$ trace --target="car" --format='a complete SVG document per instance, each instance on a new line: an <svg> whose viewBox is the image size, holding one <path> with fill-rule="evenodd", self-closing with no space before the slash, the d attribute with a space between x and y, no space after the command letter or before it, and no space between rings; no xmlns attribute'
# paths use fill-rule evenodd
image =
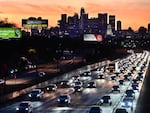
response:
<svg viewBox="0 0 150 113"><path fill-rule="evenodd" d="M124 79L123 81L122 79L118 81L120 85L123 85L124 83Z"/></svg>
<svg viewBox="0 0 150 113"><path fill-rule="evenodd" d="M74 75L76 76L72 76L72 80L75 81L79 81L80 79L80 75Z"/></svg>
<svg viewBox="0 0 150 113"><path fill-rule="evenodd" d="M127 74L128 75L124 75L124 80L130 81L128 80L130 80L130 76Z"/></svg>
<svg viewBox="0 0 150 113"><path fill-rule="evenodd" d="M74 92L80 92L84 89L83 88L82 86L74 86Z"/></svg>
<svg viewBox="0 0 150 113"><path fill-rule="evenodd" d="M21 112L26 113L32 113L33 108L32 107L31 101L22 101L18 106L17 108L16 106L16 112L19 113L23 113Z"/></svg>
<svg viewBox="0 0 150 113"><path fill-rule="evenodd" d="M41 77L43 77L47 74L44 72L38 72L38 76Z"/></svg>
<svg viewBox="0 0 150 113"><path fill-rule="evenodd" d="M97 103L100 105L107 104L112 105L112 100L110 96L108 95L103 95L105 96L101 97L100 101Z"/></svg>
<svg viewBox="0 0 150 113"><path fill-rule="evenodd" d="M83 75L87 75L88 76L92 75L91 72L92 71L87 71L83 73Z"/></svg>
<svg viewBox="0 0 150 113"><path fill-rule="evenodd" d="M102 113L102 109L98 106L95 106L91 107L88 113Z"/></svg>
<svg viewBox="0 0 150 113"><path fill-rule="evenodd" d="M139 85L137 83L133 83L131 86L132 89L138 91L139 91Z"/></svg>
<svg viewBox="0 0 150 113"><path fill-rule="evenodd" d="M112 75L110 78L112 79L110 80L115 80L116 79L116 75Z"/></svg>
<svg viewBox="0 0 150 113"><path fill-rule="evenodd" d="M74 86L81 86L82 88L83 84L81 81L75 81L74 84Z"/></svg>
<svg viewBox="0 0 150 113"><path fill-rule="evenodd" d="M144 79L140 76L138 76L134 79L136 79L140 82L144 81L142 80Z"/></svg>
<svg viewBox="0 0 150 113"><path fill-rule="evenodd" d="M115 111L115 113L128 113L126 109L124 108L117 108Z"/></svg>
<svg viewBox="0 0 150 113"><path fill-rule="evenodd" d="M98 77L96 78L101 79L105 79L105 75L101 74L100 74L96 76Z"/></svg>
<svg viewBox="0 0 150 113"><path fill-rule="evenodd" d="M129 89L125 91L125 97L130 97L134 99L135 97L135 93L133 89Z"/></svg>
<svg viewBox="0 0 150 113"><path fill-rule="evenodd" d="M55 84L50 84L46 87L46 91L56 91L57 87L57 85Z"/></svg>
<svg viewBox="0 0 150 113"><path fill-rule="evenodd" d="M112 90L110 91L115 92L120 92L120 88L119 85L114 85L113 87L112 85Z"/></svg>
<svg viewBox="0 0 150 113"><path fill-rule="evenodd" d="M69 81L67 80L62 81L60 83L61 87L69 87L71 85Z"/></svg>
<svg viewBox="0 0 150 113"><path fill-rule="evenodd" d="M29 98L32 99L41 99L43 95L44 92L40 89L33 89L28 95Z"/></svg>
<svg viewBox="0 0 150 113"><path fill-rule="evenodd" d="M93 81L92 81L87 84L87 88L96 88L96 83Z"/></svg>
<svg viewBox="0 0 150 113"><path fill-rule="evenodd" d="M58 98L57 97L57 101L58 105L67 105L71 104L71 98L69 94L60 94Z"/></svg>
<svg viewBox="0 0 150 113"><path fill-rule="evenodd" d="M121 106L127 108L131 108L132 111L133 109L133 98L129 97L126 97L122 100L121 105Z"/></svg>
<svg viewBox="0 0 150 113"><path fill-rule="evenodd" d="M139 80L135 78L135 79L132 80L132 83L134 83L138 84L139 82Z"/></svg>

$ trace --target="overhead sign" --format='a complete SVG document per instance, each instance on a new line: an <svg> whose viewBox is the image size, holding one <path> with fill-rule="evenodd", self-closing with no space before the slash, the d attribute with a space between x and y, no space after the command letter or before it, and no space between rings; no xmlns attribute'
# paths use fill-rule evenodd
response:
<svg viewBox="0 0 150 113"><path fill-rule="evenodd" d="M0 38L4 39L17 38L21 38L22 37L22 33L21 28L9 28L1 27L0 30Z"/></svg>
<svg viewBox="0 0 150 113"><path fill-rule="evenodd" d="M84 34L84 41L93 41L100 42L104 40L103 36L100 34Z"/></svg>
<svg viewBox="0 0 150 113"><path fill-rule="evenodd" d="M47 19L37 20L36 20L22 19L22 26L25 28L31 28L29 29L34 28L47 28L48 26L48 20Z"/></svg>

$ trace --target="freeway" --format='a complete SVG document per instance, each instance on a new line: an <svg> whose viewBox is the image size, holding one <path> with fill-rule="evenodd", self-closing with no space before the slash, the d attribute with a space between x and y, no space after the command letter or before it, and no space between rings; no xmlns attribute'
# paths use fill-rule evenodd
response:
<svg viewBox="0 0 150 113"><path fill-rule="evenodd" d="M145 72L147 71L148 61L148 57L149 53L143 53L146 55L140 54L135 54L124 59L119 60L120 64L119 66L121 73L119 73L119 75L112 73L111 74L107 68L104 72L103 67L100 67L100 71L94 70L90 70L91 74L92 75L86 76L80 76L80 79L83 83L83 91L81 92L74 92L74 89L72 85L68 85L70 86L65 88L60 85L60 82L56 83L58 87L56 91L48 92L44 90L44 94L40 100L30 100L28 96L28 94L24 95L0 108L0 113L14 113L16 112L16 108L22 100L23 101L31 101L32 103L33 109L33 113L80 113L78 112L86 113L89 111L92 106L100 106L103 112L104 113L115 113L115 109L122 107L121 104L123 98L124 98L126 90L131 88L132 80L136 78L139 72L139 71L143 73L143 77L145 77ZM57 102L57 98L58 98L60 94L67 94L71 96L71 104L68 106L58 106ZM128 81L124 79L124 81L123 85L119 85L120 87L120 92L112 92L112 86L120 84L117 82L121 79L125 78L125 75L129 74L129 72L132 72L130 77ZM99 105L98 103L102 96L104 96L105 95L109 95L112 99L112 105ZM140 94L140 90L135 92L135 99L133 102L133 110L126 108L128 111L130 113L135 111L136 105ZM96 84L96 88L88 88L87 85L90 81L94 81ZM96 77L100 74L104 74L105 78L101 79L100 79ZM141 89L144 79L143 80L143 81L139 83L139 85L140 89ZM115 75L115 79L111 79L112 75ZM121 67L125 67L122 69L121 71ZM136 64L136 68L134 68L135 66ZM44 89L46 88L41 88Z"/></svg>

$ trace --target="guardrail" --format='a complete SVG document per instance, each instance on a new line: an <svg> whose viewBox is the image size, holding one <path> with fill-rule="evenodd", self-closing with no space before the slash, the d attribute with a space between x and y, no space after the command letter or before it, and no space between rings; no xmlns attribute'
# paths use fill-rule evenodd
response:
<svg viewBox="0 0 150 113"><path fill-rule="evenodd" d="M11 93L0 97L0 104L4 103L9 100L16 98L27 93L36 88L41 88L45 87L49 84L51 83L55 83L66 79L70 79L71 77L75 75L80 74L88 70L91 70L97 68L101 65L102 66L107 64L111 62L109 60L105 60L105 61L100 62L85 66L81 68L79 68L68 73L63 74L59 76L53 78L44 82L37 84L27 88L17 91Z"/></svg>

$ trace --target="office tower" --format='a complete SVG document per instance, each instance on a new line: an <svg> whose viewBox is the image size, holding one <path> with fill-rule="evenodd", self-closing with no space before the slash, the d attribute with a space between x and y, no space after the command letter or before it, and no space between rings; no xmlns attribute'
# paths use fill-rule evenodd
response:
<svg viewBox="0 0 150 113"><path fill-rule="evenodd" d="M85 15L85 9L82 7L80 11L80 18L84 13Z"/></svg>
<svg viewBox="0 0 150 113"><path fill-rule="evenodd" d="M99 22L100 20L100 28L102 31L106 31L107 27L107 15L109 14L105 13L103 14L99 13L98 16Z"/></svg>
<svg viewBox="0 0 150 113"><path fill-rule="evenodd" d="M117 31L123 30L122 29L122 27L120 19L118 22L117 20Z"/></svg>
<svg viewBox="0 0 150 113"><path fill-rule="evenodd" d="M150 22L148 25L148 32L150 35Z"/></svg>
<svg viewBox="0 0 150 113"><path fill-rule="evenodd" d="M61 14L61 18L58 22L58 26L59 25L61 30L65 29L66 28L67 20L67 14Z"/></svg>
<svg viewBox="0 0 150 113"><path fill-rule="evenodd" d="M111 25L112 31L115 31L115 16L113 15L109 15L109 24Z"/></svg>
<svg viewBox="0 0 150 113"><path fill-rule="evenodd" d="M86 26L88 19L88 14L85 13L81 15L80 24L80 29L84 30L84 29Z"/></svg>

